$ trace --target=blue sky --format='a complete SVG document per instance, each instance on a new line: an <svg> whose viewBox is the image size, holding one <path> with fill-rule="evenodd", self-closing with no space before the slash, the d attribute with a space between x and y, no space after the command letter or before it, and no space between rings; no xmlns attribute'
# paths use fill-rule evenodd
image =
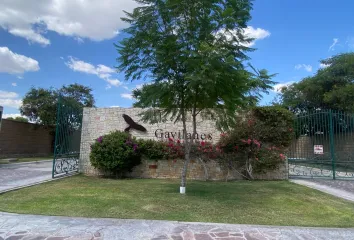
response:
<svg viewBox="0 0 354 240"><path fill-rule="evenodd" d="M113 72L116 64L117 53L113 45L124 37L118 31L127 26L120 21L122 6L127 10L133 9L135 5L132 0L103 0L89 3L80 0L4 0L0 3L0 105L4 106L6 116L19 113L18 108L21 103L21 99L31 86L48 88L53 87L57 88L65 84L78 83L92 87L97 107L109 107L113 106L130 107L133 102L129 97L131 90L143 82L126 83L123 73ZM255 0L252 15L253 19L249 23L249 28L245 31L252 36L259 39L252 44L257 50L249 54L252 63L257 69L266 68L272 73L278 73L275 81L286 84L300 80L304 77L312 75L320 68L319 60L340 53L354 50L354 15L352 11L354 7L354 1L348 0L306 0L287 1L283 0ZM262 99L262 104L268 104L274 99L275 91Z"/></svg>

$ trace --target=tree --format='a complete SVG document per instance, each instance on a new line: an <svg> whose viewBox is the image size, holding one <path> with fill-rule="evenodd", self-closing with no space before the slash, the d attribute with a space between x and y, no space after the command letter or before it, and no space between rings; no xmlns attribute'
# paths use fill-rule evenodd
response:
<svg viewBox="0 0 354 240"><path fill-rule="evenodd" d="M20 109L21 114L27 117L30 121L49 126L53 126L56 124L56 120L57 108L59 96L61 96L64 105L71 107L75 109L81 109L84 107L93 107L95 102L92 93L92 89L88 87L78 84L70 84L72 85L64 86L59 89L52 89L36 88L32 87L23 99L23 103Z"/></svg>
<svg viewBox="0 0 354 240"><path fill-rule="evenodd" d="M269 88L269 76L260 76L264 71L253 73L248 72L243 63L248 58L245 53L252 50L246 46L253 40L245 36L243 29L247 27L247 22L251 19L250 12L252 5L251 0L212 0L208 1L196 0L136 0L141 6L134 9L133 13L126 13L127 17L122 19L131 25L125 31L129 36L116 45L119 55L118 59L119 65L117 70L125 72L126 79L135 80L143 78L151 80L151 84L144 86L141 90L137 90L132 93L138 100L135 106L150 108L143 113L143 119L153 122L163 121L167 119L183 122L183 134L185 150L185 161L181 178L182 191L186 185L186 175L189 162L191 145L197 132L196 116L202 112L212 117L224 115L228 117L235 114L238 107L248 105L251 99L257 99L259 91ZM187 134L187 116L191 116L193 124L193 134Z"/></svg>
<svg viewBox="0 0 354 240"><path fill-rule="evenodd" d="M350 103L354 102L354 53L347 53L336 55L328 59L322 60L321 63L324 67L317 72L314 76L305 78L299 82L291 85L282 89L280 97L280 104L296 112L300 112L317 109L332 109L350 112L354 112L354 105Z"/></svg>
<svg viewBox="0 0 354 240"><path fill-rule="evenodd" d="M14 120L15 121L28 123L28 119L27 118L18 116L19 117L12 118L14 117L8 117L7 120Z"/></svg>

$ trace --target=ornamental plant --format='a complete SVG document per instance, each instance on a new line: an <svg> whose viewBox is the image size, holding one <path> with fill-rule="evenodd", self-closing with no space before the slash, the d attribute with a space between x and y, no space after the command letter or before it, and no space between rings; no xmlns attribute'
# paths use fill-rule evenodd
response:
<svg viewBox="0 0 354 240"><path fill-rule="evenodd" d="M92 166L105 172L111 175L118 177L122 177L124 173L133 169L133 167L139 165L141 161L141 155L138 144L135 138L129 134L124 132L116 131L109 134L98 137L95 141L91 146L91 150L90 159Z"/></svg>
<svg viewBox="0 0 354 240"><path fill-rule="evenodd" d="M254 179L253 173L263 173L269 170L277 169L280 163L286 160L285 152L288 146L290 145L294 135L292 127L293 125L293 118L292 113L284 109L276 107L259 107L254 109L247 114L239 117L238 124L228 133L222 134L219 144L221 149L229 156L223 159L226 161L228 166L233 166L232 161L236 162L239 169L243 169L242 174L249 179Z"/></svg>

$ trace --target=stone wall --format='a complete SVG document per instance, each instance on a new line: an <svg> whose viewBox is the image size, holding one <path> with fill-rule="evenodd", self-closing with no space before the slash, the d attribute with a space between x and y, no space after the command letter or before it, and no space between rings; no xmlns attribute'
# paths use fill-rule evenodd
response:
<svg viewBox="0 0 354 240"><path fill-rule="evenodd" d="M0 134L0 158L19 157L46 156L52 155L53 152L54 134L53 130L35 124L27 123L20 122L11 120L3 119Z"/></svg>
<svg viewBox="0 0 354 240"><path fill-rule="evenodd" d="M102 175L102 173L91 166L89 157L90 153L90 146L98 137L109 133L116 130L123 131L128 126L121 115L126 114L131 117L134 121L142 125L147 129L146 133L139 132L134 130L130 131L132 135L138 138L160 140L162 136L164 138L173 137L178 138L183 128L182 123L164 122L166 123L150 124L141 122L139 115L143 109L135 108L85 108L83 114L83 118L80 155L80 171L87 175ZM158 160L156 168L151 168L151 162L147 160L143 160L142 164L136 167L129 176L137 178L180 178L183 161L179 159L175 162L171 160ZM215 143L219 140L220 132L216 130L214 121L198 119L197 130L199 138L212 138L207 140ZM207 166L209 170L210 179L214 180L237 179L241 179L241 176L235 172L231 173L224 169L216 162L209 162ZM256 176L259 179L287 179L287 162L280 166L279 170ZM189 168L188 179L204 179L204 173L203 166L198 162L192 160ZM192 133L192 123L188 122L187 126L188 132Z"/></svg>
<svg viewBox="0 0 354 240"><path fill-rule="evenodd" d="M154 162L147 160L143 160L141 164L133 169L131 173L127 174L127 177L138 178L145 178L168 179L180 179L183 166L183 160L161 160ZM208 180L214 180L218 181L223 180L239 180L244 179L242 175L238 172L233 170L228 170L228 168L221 166L217 161L211 161L206 164L208 175ZM264 174L254 174L255 179L262 180L283 180L288 178L288 173L287 164L285 164L278 167L280 168L274 171L270 171ZM205 174L203 165L199 162L195 160L191 160L188 170L187 177L188 179L199 180L205 180Z"/></svg>

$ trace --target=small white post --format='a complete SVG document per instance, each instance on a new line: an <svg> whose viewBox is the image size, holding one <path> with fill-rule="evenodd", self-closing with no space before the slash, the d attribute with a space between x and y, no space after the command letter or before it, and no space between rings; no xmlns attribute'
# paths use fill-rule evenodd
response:
<svg viewBox="0 0 354 240"><path fill-rule="evenodd" d="M185 194L186 192L186 187L180 187L180 194Z"/></svg>

